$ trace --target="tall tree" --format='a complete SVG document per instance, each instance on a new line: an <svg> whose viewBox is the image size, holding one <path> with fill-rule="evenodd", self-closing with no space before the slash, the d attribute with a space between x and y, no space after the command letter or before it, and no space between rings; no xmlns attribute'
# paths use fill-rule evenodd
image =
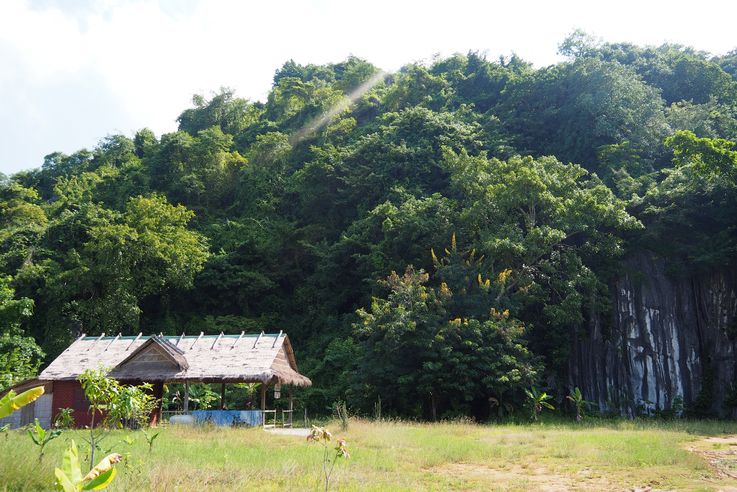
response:
<svg viewBox="0 0 737 492"><path fill-rule="evenodd" d="M35 342L33 338L25 335L21 327L22 322L33 314L33 300L26 298L16 299L14 290L11 285L10 277L0 276L0 393L16 383L36 375L38 369L44 359L44 353Z"/></svg>

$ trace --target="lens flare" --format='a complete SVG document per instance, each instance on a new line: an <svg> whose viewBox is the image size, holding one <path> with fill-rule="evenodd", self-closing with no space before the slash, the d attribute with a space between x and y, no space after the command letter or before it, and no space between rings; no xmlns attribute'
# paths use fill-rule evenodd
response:
<svg viewBox="0 0 737 492"><path fill-rule="evenodd" d="M291 136L289 140L293 146L309 137L332 121L337 116L345 111L360 98L370 90L385 79L389 74L383 71L379 71L367 80L321 115L308 122Z"/></svg>

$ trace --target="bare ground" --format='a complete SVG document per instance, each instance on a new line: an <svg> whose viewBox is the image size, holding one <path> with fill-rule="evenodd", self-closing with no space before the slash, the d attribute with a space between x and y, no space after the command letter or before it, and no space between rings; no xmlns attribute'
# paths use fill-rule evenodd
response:
<svg viewBox="0 0 737 492"><path fill-rule="evenodd" d="M476 490L481 483L486 484L488 490L556 492L577 491L605 491L656 492L650 485L625 487L613 483L602 474L587 468L582 469L572 475L565 475L556 473L542 466L523 467L519 465L515 465L504 468L497 468L490 466L466 463L452 463L433 468L432 472L448 476L463 477L468 483L468 490Z"/></svg>
<svg viewBox="0 0 737 492"><path fill-rule="evenodd" d="M602 491L655 492L660 491L656 484L625 486L610 481L603 473L599 473L587 468L568 474L557 473L543 466L532 465L528 466L513 465L504 467L497 467L474 463L453 463L431 468L428 472L455 477L468 486L462 486L461 490L474 490L483 483L489 490L554 492L577 491ZM710 437L689 443L687 450L701 457L709 464L717 483L703 484L721 492L737 492L737 435L727 437ZM734 485L723 485L724 480L734 480Z"/></svg>
<svg viewBox="0 0 737 492"><path fill-rule="evenodd" d="M700 440L690 444L686 449L702 457L710 466L717 477L724 479L735 479L735 486L730 486L722 487L718 490L725 492L737 492L737 436L729 436L725 437L711 437Z"/></svg>

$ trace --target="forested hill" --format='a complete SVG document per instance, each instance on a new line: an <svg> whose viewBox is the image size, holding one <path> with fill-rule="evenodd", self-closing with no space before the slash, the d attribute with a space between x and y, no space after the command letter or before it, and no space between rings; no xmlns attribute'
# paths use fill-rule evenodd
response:
<svg viewBox="0 0 737 492"><path fill-rule="evenodd" d="M48 154L40 168L4 179L0 192L0 316L0 388L32 375L80 334L286 331L292 339L301 369L316 385L304 395L309 408L320 411L341 398L357 411L369 412L380 395L385 414L425 417L464 414L480 416L519 407L529 386L565 387L572 332L612 310L610 291L626 256L645 249L666 260L674 277L732 267L737 256L737 51L718 58L681 46L642 47L626 44L599 44L576 32L559 47L567 61L540 69L515 56L492 60L473 52L385 73L358 57L323 66L286 63L277 72L266 102L250 102L225 89L210 97L196 96L178 118L179 131L159 136L144 128L133 136L109 135L94 150Z"/></svg>

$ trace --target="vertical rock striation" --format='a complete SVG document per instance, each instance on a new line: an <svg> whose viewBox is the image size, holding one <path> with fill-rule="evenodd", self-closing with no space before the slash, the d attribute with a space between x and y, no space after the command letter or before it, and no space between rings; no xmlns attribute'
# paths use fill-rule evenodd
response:
<svg viewBox="0 0 737 492"><path fill-rule="evenodd" d="M573 351L570 363L570 384L581 388L587 399L598 403L602 410L631 415L671 409L680 405L722 415L732 412L729 399L737 372L737 271L716 271L711 274L687 277L675 277L668 274L665 261L641 252L624 262L625 274L612 285L612 321L594 317L587 328L574 333Z"/></svg>

